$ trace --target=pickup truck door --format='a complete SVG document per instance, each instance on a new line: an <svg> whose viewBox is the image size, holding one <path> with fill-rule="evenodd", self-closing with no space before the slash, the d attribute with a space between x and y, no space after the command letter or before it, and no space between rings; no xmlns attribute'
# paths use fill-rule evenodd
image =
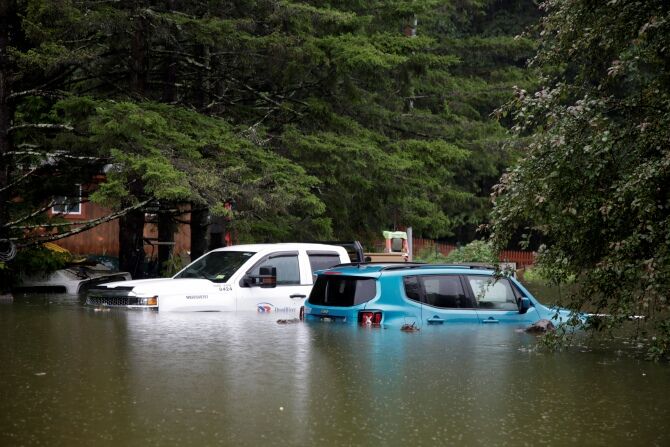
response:
<svg viewBox="0 0 670 447"><path fill-rule="evenodd" d="M246 286L243 278L240 282L240 286L237 298L237 310L252 310L262 313L297 313L311 290L312 286L311 273L307 273L309 269L305 253L301 254L297 251L291 251L277 252L267 255L255 264L246 274L250 276L258 276L261 267L275 267L277 274L277 286L272 288L263 288L256 286Z"/></svg>

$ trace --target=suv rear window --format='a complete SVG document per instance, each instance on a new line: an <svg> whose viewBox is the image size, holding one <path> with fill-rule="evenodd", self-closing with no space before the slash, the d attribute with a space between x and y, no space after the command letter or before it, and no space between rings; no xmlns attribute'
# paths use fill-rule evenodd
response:
<svg viewBox="0 0 670 447"><path fill-rule="evenodd" d="M317 279L308 299L310 304L340 307L349 307L361 304L370 300L376 296L376 279L372 278L332 275L321 275Z"/></svg>

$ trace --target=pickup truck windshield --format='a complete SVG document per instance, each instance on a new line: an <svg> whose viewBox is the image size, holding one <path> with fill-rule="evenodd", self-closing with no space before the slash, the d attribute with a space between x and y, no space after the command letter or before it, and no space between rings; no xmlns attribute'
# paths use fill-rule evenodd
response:
<svg viewBox="0 0 670 447"><path fill-rule="evenodd" d="M255 254L254 252L240 251L214 251L197 260L188 266L173 278L191 278L206 279L214 282L221 283L225 282L249 259Z"/></svg>

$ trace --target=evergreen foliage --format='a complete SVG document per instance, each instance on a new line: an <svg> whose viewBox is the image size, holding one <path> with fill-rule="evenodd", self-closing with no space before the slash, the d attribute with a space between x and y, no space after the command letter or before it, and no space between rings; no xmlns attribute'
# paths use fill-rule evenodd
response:
<svg viewBox="0 0 670 447"><path fill-rule="evenodd" d="M480 1L450 3L440 6L440 14L429 15L424 22L430 33L437 37L439 52L457 57L459 61L449 71L436 74L429 91L434 95L420 101L431 101L431 110L440 110L444 121L443 139L456 146L469 151L470 155L455 178L456 184L463 190L471 193L473 197L449 210L449 215L455 225L453 242L466 242L482 236L475 232L481 224L487 222L490 209L490 188L496 184L500 174L518 155L514 145L508 144L507 127L511 124L508 119L490 119L496 110L510 99L509 93L515 87L532 89L537 81L533 71L527 69L526 62L535 52L536 40L523 32L540 18L540 13L533 1L515 0L485 0Z"/></svg>
<svg viewBox="0 0 670 447"><path fill-rule="evenodd" d="M536 13L530 1L467 0L447 5L434 1L361 1L309 2L135 0L131 2L4 0L0 15L8 34L0 41L4 84L0 92L2 139L1 155L6 172L0 180L2 235L23 247L68 234L74 229L43 214L54 194L68 195L72 184L85 183L104 170L106 179L86 199L108 205L116 215L187 202L219 214L230 214L240 240L289 240L331 238L369 239L394 226L412 226L418 236L443 237L458 233L472 237L472 229L485 218L487 190L509 157L502 150L503 127L489 116L507 97L510 87L531 82L522 65L532 46L527 39L512 39ZM418 35L409 38L402 32L417 19ZM232 199L237 205L233 211L223 205ZM49 230L26 232L26 225Z"/></svg>
<svg viewBox="0 0 670 447"><path fill-rule="evenodd" d="M549 12L541 24L540 49L533 62L544 74L543 87L534 92L519 90L515 101L502 111L512 113L517 134L528 138L523 157L502 179L496 190L494 220L495 239L499 246L506 244L516 229L528 226L527 235L539 233L547 243L540 260L558 282L574 274L581 287L571 303L575 309L587 309L610 314L598 327L618 328L632 315L645 316L644 329L654 331L650 353L657 357L667 354L670 336L668 318L669 307L667 290L670 286L670 195L670 64L670 4L660 0L641 1L623 0L604 2L550 0L543 4Z"/></svg>

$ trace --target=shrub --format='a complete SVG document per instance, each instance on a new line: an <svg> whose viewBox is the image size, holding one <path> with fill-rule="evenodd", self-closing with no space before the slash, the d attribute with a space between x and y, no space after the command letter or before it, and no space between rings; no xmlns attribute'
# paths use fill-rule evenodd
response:
<svg viewBox="0 0 670 447"><path fill-rule="evenodd" d="M450 253L445 259L446 262L471 262L494 263L498 263L498 258L491 244L488 242L476 240L462 247L460 247Z"/></svg>

